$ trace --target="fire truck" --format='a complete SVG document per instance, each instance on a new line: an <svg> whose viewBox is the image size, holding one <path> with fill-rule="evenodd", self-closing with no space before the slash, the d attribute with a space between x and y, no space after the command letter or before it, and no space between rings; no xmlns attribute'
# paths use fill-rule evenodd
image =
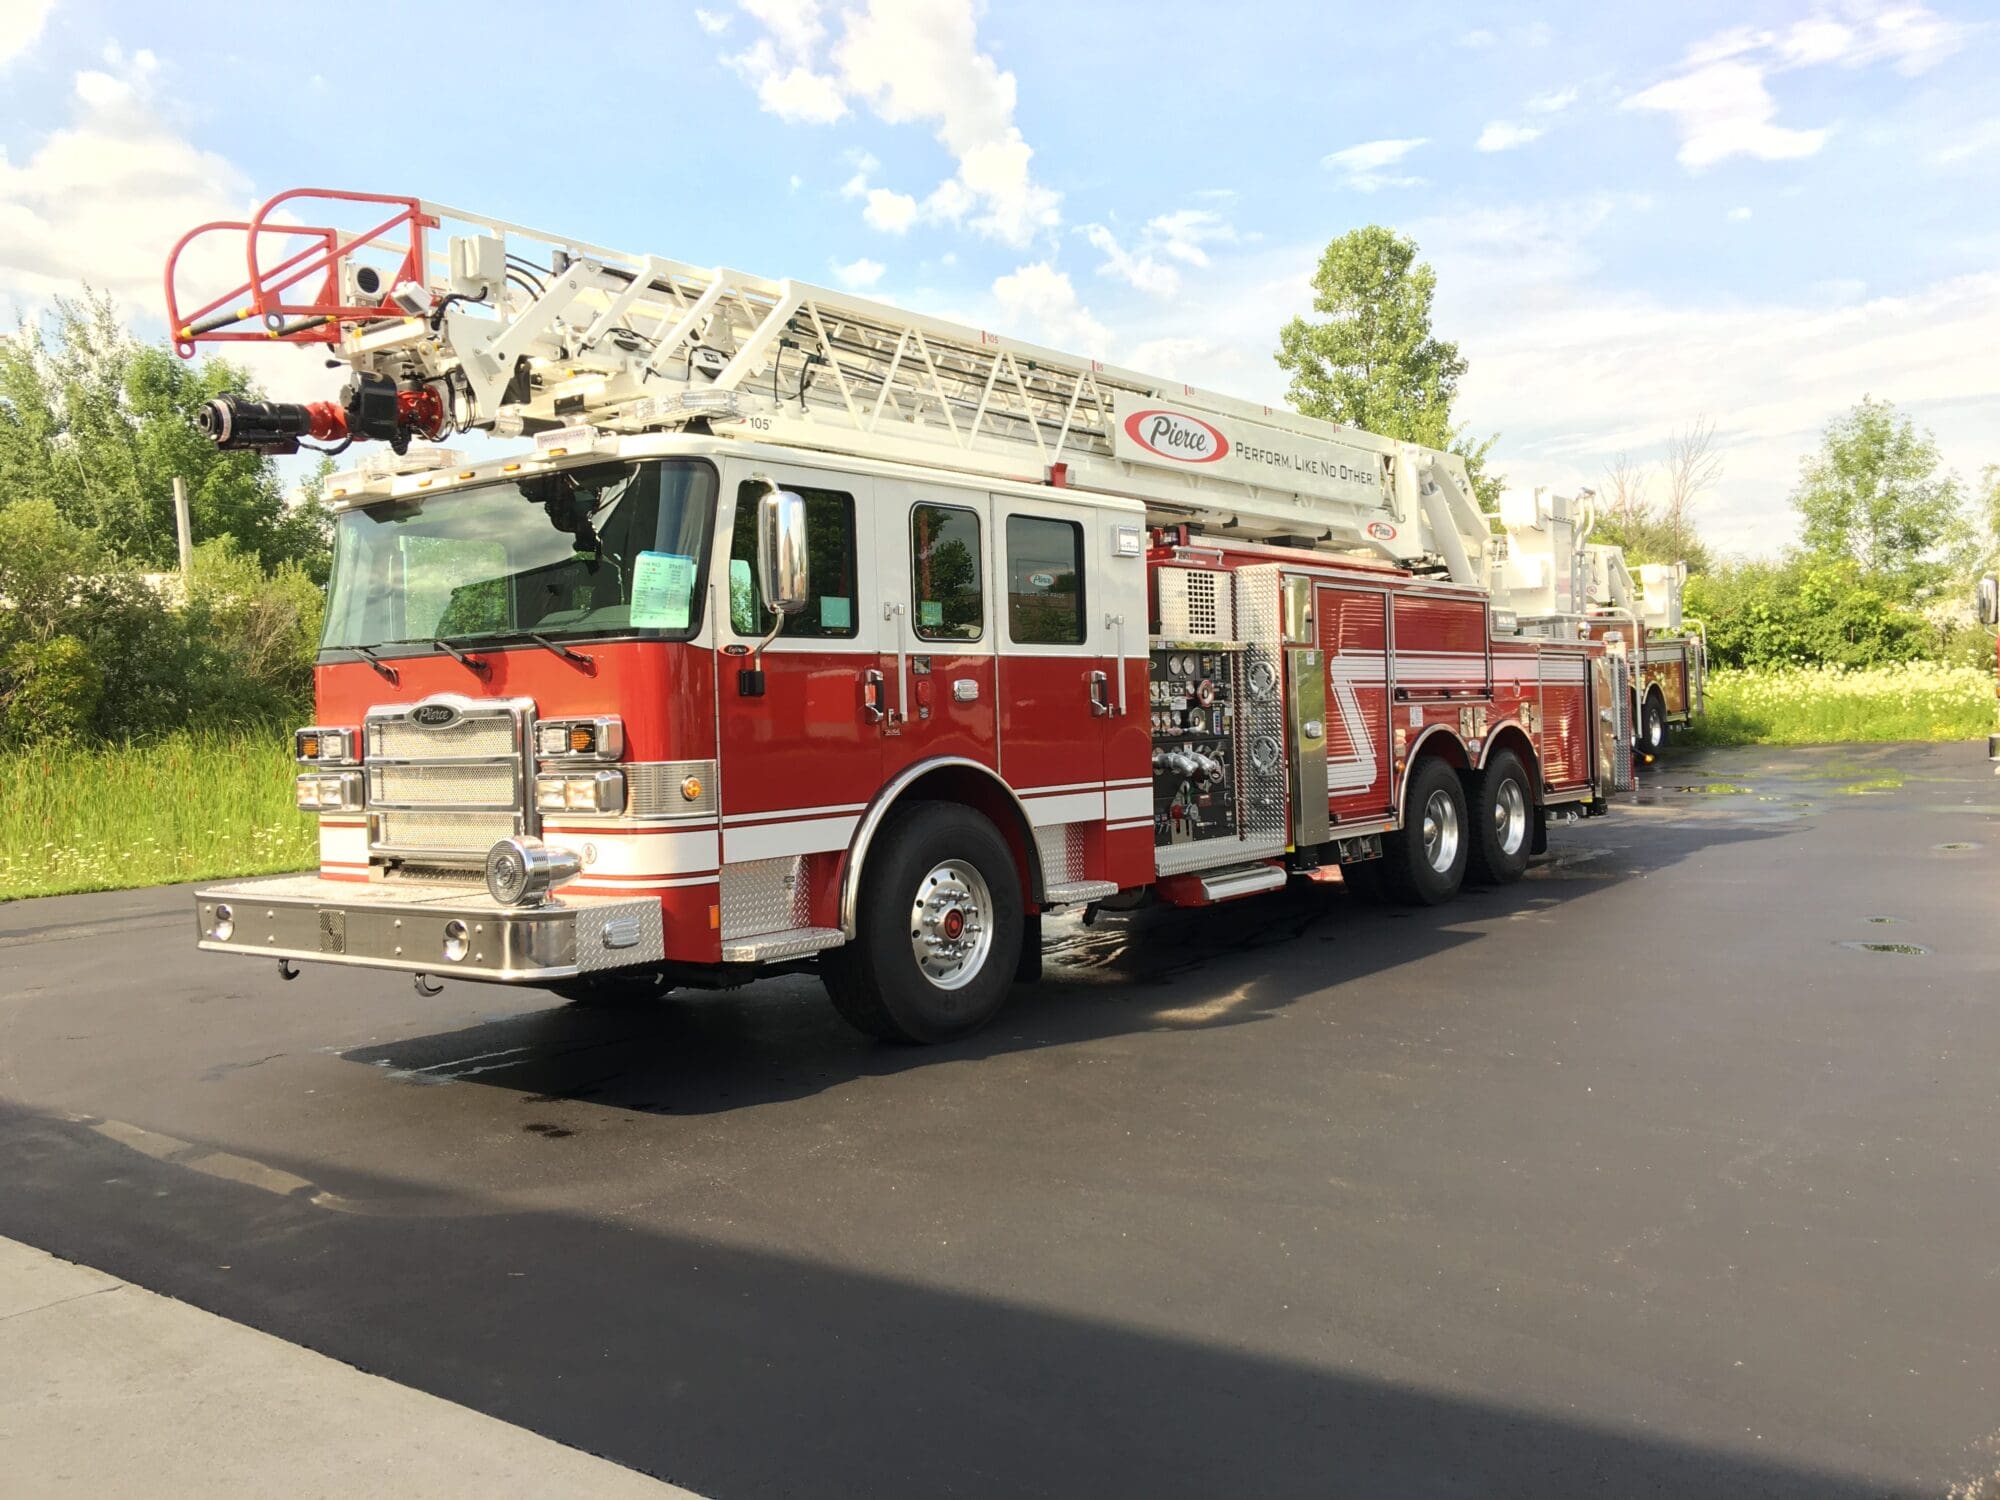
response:
<svg viewBox="0 0 2000 1500"><path fill-rule="evenodd" d="M1682 611L1687 564L1640 564L1635 575L1619 546L1589 541L1597 520L1594 493L1587 488L1570 497L1539 488L1531 492L1511 492L1501 499L1504 561L1500 588L1523 619L1544 619L1559 624L1581 613L1589 635L1626 664L1629 690L1623 709L1635 751L1649 763L1665 748L1670 728L1688 725L1704 711L1707 665L1705 631Z"/></svg>
<svg viewBox="0 0 2000 1500"><path fill-rule="evenodd" d="M1980 623L1990 628L2000 626L2000 577L1990 574L1981 578L1976 588L1975 601L1975 614ZM1988 754L1996 773L2000 775L2000 733L1988 735ZM2000 695L2000 632L1996 632L1996 695Z"/></svg>
<svg viewBox="0 0 2000 1500"><path fill-rule="evenodd" d="M198 226L169 256L166 287L179 354L234 341L293 343L351 372L338 402L214 401L202 424L222 447L278 453L369 445L329 486L336 538L312 724L295 734L298 806L319 820L317 872L208 887L194 898L204 950L405 971L429 994L439 976L544 987L578 999L630 998L811 967L847 1020L875 1035L924 1043L970 1032L1038 965L1045 913L1212 905L1341 875L1390 901L1442 903L1467 883L1517 880L1554 820L1597 814L1630 777L1625 666L1570 599L1526 617L1509 607L1511 546L1478 508L1458 458L807 284L619 252L412 198L298 189L244 220ZM219 245L248 266L241 284L197 302L179 283Z"/></svg>

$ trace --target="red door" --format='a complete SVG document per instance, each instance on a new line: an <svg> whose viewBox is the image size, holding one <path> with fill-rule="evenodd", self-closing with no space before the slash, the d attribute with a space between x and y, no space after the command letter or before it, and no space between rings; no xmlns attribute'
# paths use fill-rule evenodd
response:
<svg viewBox="0 0 2000 1500"><path fill-rule="evenodd" d="M1322 586L1317 593L1316 617L1328 676L1326 695L1327 776L1334 827L1378 821L1393 812L1393 765L1390 742L1390 681L1387 627L1387 595L1381 591Z"/></svg>

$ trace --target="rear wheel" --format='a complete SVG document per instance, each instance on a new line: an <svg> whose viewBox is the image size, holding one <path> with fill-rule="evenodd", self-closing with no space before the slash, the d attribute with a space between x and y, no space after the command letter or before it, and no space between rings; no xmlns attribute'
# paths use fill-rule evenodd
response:
<svg viewBox="0 0 2000 1500"><path fill-rule="evenodd" d="M856 938L822 958L821 974L837 1011L860 1030L886 1039L925 1043L952 1040L984 1026L1003 1003L1019 968L1024 922L1019 880L1007 844L986 817L956 804L920 801L896 812L885 826L861 879Z"/></svg>
<svg viewBox="0 0 2000 1500"><path fill-rule="evenodd" d="M1638 750L1650 757L1655 757L1663 751L1669 735L1663 699L1658 692L1647 694L1640 716L1638 742Z"/></svg>
<svg viewBox="0 0 2000 1500"><path fill-rule="evenodd" d="M1517 881L1527 868L1535 827L1535 811L1527 774L1518 757L1510 751L1495 752L1483 773L1467 778L1471 833L1469 842L1468 879L1480 884L1497 885Z"/></svg>
<svg viewBox="0 0 2000 1500"><path fill-rule="evenodd" d="M1384 838L1382 878L1394 897L1405 904L1436 905L1452 898L1461 887L1468 862L1467 813L1464 792L1457 773L1441 759L1421 760L1411 775L1405 794L1405 826Z"/></svg>

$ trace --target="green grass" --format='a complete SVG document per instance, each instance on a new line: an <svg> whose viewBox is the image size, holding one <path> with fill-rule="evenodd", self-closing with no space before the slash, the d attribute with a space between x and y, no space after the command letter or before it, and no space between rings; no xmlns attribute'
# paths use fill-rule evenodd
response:
<svg viewBox="0 0 2000 1500"><path fill-rule="evenodd" d="M144 745L103 748L51 747L0 752L0 900L309 868L317 862L316 821L294 807L289 734L274 730L234 733L189 732Z"/></svg>
<svg viewBox="0 0 2000 1500"><path fill-rule="evenodd" d="M1706 714L1677 735L1686 743L1702 745L1792 745L1897 741L1951 741L1981 737L1992 729L1995 716L1995 683L1992 668L1919 663L1868 669L1813 668L1718 670L1709 677Z"/></svg>

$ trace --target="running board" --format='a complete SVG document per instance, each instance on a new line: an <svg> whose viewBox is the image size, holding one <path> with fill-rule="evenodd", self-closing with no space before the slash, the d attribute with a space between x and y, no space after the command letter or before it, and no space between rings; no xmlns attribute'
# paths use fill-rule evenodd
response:
<svg viewBox="0 0 2000 1500"><path fill-rule="evenodd" d="M1116 894L1120 888L1116 882L1097 880L1058 882L1046 887L1043 904L1050 907L1081 902L1098 900Z"/></svg>
<svg viewBox="0 0 2000 1500"><path fill-rule="evenodd" d="M1290 874L1281 864L1261 862L1170 877L1157 882L1156 892L1165 904L1183 907L1213 905L1279 889L1287 884Z"/></svg>
<svg viewBox="0 0 2000 1500"><path fill-rule="evenodd" d="M827 928L802 928L724 941L720 951L724 963L757 963L808 956L843 944L846 938L840 930Z"/></svg>

